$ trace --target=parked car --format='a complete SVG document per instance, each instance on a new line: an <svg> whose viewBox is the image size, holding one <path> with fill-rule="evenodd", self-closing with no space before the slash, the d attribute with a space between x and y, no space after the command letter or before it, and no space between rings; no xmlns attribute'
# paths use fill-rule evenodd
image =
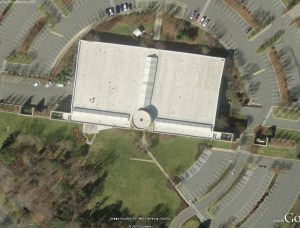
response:
<svg viewBox="0 0 300 228"><path fill-rule="evenodd" d="M133 6L132 3L128 3L128 9L131 10L132 10Z"/></svg>
<svg viewBox="0 0 300 228"><path fill-rule="evenodd" d="M120 12L123 12L124 10L124 4L122 4L124 3L120 4Z"/></svg>
<svg viewBox="0 0 300 228"><path fill-rule="evenodd" d="M120 5L116 5L115 9L116 7L116 13L120 13L121 11L121 9Z"/></svg>
<svg viewBox="0 0 300 228"><path fill-rule="evenodd" d="M206 27L210 20L211 19L207 19L203 24L203 27Z"/></svg>
<svg viewBox="0 0 300 228"><path fill-rule="evenodd" d="M35 87L39 86L40 85L40 81L36 81L33 85Z"/></svg>
<svg viewBox="0 0 300 228"><path fill-rule="evenodd" d="M194 18L197 12L195 9L194 12L193 10L189 17L191 21L193 18Z"/></svg>
<svg viewBox="0 0 300 228"><path fill-rule="evenodd" d="M64 87L64 84L58 84L60 83L56 84L56 87Z"/></svg>
<svg viewBox="0 0 300 228"><path fill-rule="evenodd" d="M200 15L200 13L197 13L194 17L193 19L195 20L199 20L198 19Z"/></svg>
<svg viewBox="0 0 300 228"><path fill-rule="evenodd" d="M207 16L203 16L200 20L200 23L203 23L205 21L206 17Z"/></svg>
<svg viewBox="0 0 300 228"><path fill-rule="evenodd" d="M45 85L46 88L50 87L53 83L54 82L50 81Z"/></svg>
<svg viewBox="0 0 300 228"><path fill-rule="evenodd" d="M246 31L247 35L252 29L252 27L249 27Z"/></svg>
<svg viewBox="0 0 300 228"><path fill-rule="evenodd" d="M113 16L114 14L114 7L109 7L111 8L106 8L106 10L105 11L108 16Z"/></svg>
<svg viewBox="0 0 300 228"><path fill-rule="evenodd" d="M125 3L126 9L129 10L129 3Z"/></svg>
<svg viewBox="0 0 300 228"><path fill-rule="evenodd" d="M128 9L128 3L124 3L123 6L124 4L124 11L127 11Z"/></svg>

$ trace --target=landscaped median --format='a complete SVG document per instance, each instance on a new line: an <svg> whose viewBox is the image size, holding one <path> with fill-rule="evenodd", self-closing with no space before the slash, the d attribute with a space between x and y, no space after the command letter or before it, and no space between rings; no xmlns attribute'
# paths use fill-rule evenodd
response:
<svg viewBox="0 0 300 228"><path fill-rule="evenodd" d="M278 106L274 106L272 109L272 113L274 118L283 119L291 120L296 121L300 120L300 109L297 107L290 107Z"/></svg>
<svg viewBox="0 0 300 228"><path fill-rule="evenodd" d="M38 11L46 20L47 21L50 28L54 28L56 24L56 20L52 14L50 13L46 7L46 6L45 2L44 4L38 6Z"/></svg>
<svg viewBox="0 0 300 228"><path fill-rule="evenodd" d="M0 22L3 20L8 13L11 8L16 1L17 0L11 0L6 7L2 12L0 15ZM2 4L5 4L5 1L3 1L4 3Z"/></svg>
<svg viewBox="0 0 300 228"><path fill-rule="evenodd" d="M252 38L261 31L265 28L273 21L274 17L274 16L269 13L271 12L266 11L261 8L256 10L252 12L248 9L246 4L241 1L233 0L225 0L225 2L237 12L247 23L251 27L251 31L248 37L250 39Z"/></svg>
<svg viewBox="0 0 300 228"><path fill-rule="evenodd" d="M271 46L273 47L267 50L267 54L272 66L275 73L279 91L280 98L280 102L283 104L288 104L290 99L289 96L288 84L287 83L286 76L284 68L283 63L280 56L275 47Z"/></svg>
<svg viewBox="0 0 300 228"><path fill-rule="evenodd" d="M72 0L52 0L55 6L60 12L62 15L66 17L67 15L68 17L69 11L69 7L72 3Z"/></svg>
<svg viewBox="0 0 300 228"><path fill-rule="evenodd" d="M27 65L31 64L32 60L28 55L18 54L14 55L11 55L6 57L5 59L8 63L23 64Z"/></svg>
<svg viewBox="0 0 300 228"><path fill-rule="evenodd" d="M300 159L300 131L277 128L276 131L275 135L271 140L268 146L257 146L257 154L275 157L285 158L296 159Z"/></svg>

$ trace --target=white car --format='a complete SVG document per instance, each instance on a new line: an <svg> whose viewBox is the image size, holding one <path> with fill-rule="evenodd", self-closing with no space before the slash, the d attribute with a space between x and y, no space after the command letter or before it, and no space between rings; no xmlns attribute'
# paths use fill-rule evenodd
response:
<svg viewBox="0 0 300 228"><path fill-rule="evenodd" d="M64 84L56 84L56 87L64 87Z"/></svg>
<svg viewBox="0 0 300 228"><path fill-rule="evenodd" d="M54 82L49 81L45 86L46 88L50 87L53 83Z"/></svg>
<svg viewBox="0 0 300 228"><path fill-rule="evenodd" d="M40 85L40 81L36 81L33 85L35 87L39 86Z"/></svg>
<svg viewBox="0 0 300 228"><path fill-rule="evenodd" d="M200 20L200 23L203 23L205 21L206 17L207 16L203 16Z"/></svg>
<svg viewBox="0 0 300 228"><path fill-rule="evenodd" d="M211 19L207 19L203 24L203 27L206 27L210 20Z"/></svg>

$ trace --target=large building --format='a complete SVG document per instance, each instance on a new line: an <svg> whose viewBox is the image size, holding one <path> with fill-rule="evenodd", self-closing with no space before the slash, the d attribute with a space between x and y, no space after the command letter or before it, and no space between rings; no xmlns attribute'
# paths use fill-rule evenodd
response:
<svg viewBox="0 0 300 228"><path fill-rule="evenodd" d="M80 41L79 43L73 94L71 120L73 121L93 124L103 127L131 128L161 133L213 138L213 132L218 106L219 93L225 59L212 57L194 54L140 47L98 42Z"/></svg>

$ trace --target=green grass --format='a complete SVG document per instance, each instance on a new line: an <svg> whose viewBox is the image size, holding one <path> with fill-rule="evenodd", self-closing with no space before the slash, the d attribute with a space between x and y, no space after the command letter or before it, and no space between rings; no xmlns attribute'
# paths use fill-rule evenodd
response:
<svg viewBox="0 0 300 228"><path fill-rule="evenodd" d="M159 204L164 204L170 211L170 216L174 217L180 205L180 200L175 191L168 189L166 185L167 180L156 165L152 163L130 160L130 158L138 158L149 159L148 155L139 151L134 144L135 132L113 129L112 130L102 131L96 138L86 158L88 162L92 164L101 161L108 155L114 155L115 161L110 164L106 160L104 163L108 172L108 175L105 181L103 191L97 191L97 193L90 203L91 208L98 200L108 197L106 204L109 205L120 199L123 203L123 207L128 209L132 214L146 216ZM12 132L21 129L26 133L38 134L41 137L57 130L61 130L63 135L70 135L73 127L78 125L76 124L37 118L19 116L14 114L0 113L0 144ZM66 190L66 186L61 186L62 190ZM6 130L9 126L9 131Z"/></svg>
<svg viewBox="0 0 300 228"><path fill-rule="evenodd" d="M300 2L299 0L282 0L282 1L286 7L288 9L292 8L294 6L298 3Z"/></svg>
<svg viewBox="0 0 300 228"><path fill-rule="evenodd" d="M3 141L7 138L9 134L17 130L22 129L29 131L32 130L32 133L41 133L44 135L59 129L65 134L70 134L70 130L75 126L80 127L80 125L72 123L65 122L59 121L52 121L47 119L27 117L9 113L1 113L0 111L0 145L2 145ZM40 124L43 126L43 129L35 129L34 126L36 126Z"/></svg>
<svg viewBox="0 0 300 228"><path fill-rule="evenodd" d="M5 59L7 62L12 63L24 64L28 65L31 64L32 61L30 57L26 55L24 55L18 54L20 55L12 56L7 56Z"/></svg>
<svg viewBox="0 0 300 228"><path fill-rule="evenodd" d="M300 120L300 111L299 109L284 107L273 107L273 116L276 118L286 119L293 120Z"/></svg>
<svg viewBox="0 0 300 228"><path fill-rule="evenodd" d="M54 4L61 13L63 16L68 16L69 11L63 0L53 0L53 2Z"/></svg>
<svg viewBox="0 0 300 228"><path fill-rule="evenodd" d="M170 208L171 216L175 216L175 212L179 205L179 199L175 192L166 187L166 182L167 180L155 164L138 161L133 161L129 159L132 157L136 157L149 159L148 155L144 154L137 150L133 142L134 136L134 132L126 132L115 129L101 132L96 138L94 143L91 147L88 159L92 162L97 160L101 157L105 156L103 151L114 151L117 157L114 163L108 168L109 174L105 182L104 189L102 193L97 196L91 204L92 204L104 197L109 197L107 203L109 204L119 200L123 200L123 206L128 208L132 214L147 216L155 206L162 203ZM100 149L103 153L99 152Z"/></svg>
<svg viewBox="0 0 300 228"><path fill-rule="evenodd" d="M298 154L299 154L300 144L300 131L284 129L277 128L276 131L275 135L275 139L279 139L294 140L296 143L296 148L294 149L281 148L269 147L259 147L258 150L258 154L276 157L287 158L296 159Z"/></svg>
<svg viewBox="0 0 300 228"><path fill-rule="evenodd" d="M199 227L200 223L199 219L195 216L194 216L191 218L183 224L182 228L195 228Z"/></svg>
<svg viewBox="0 0 300 228"><path fill-rule="evenodd" d="M206 143L214 147L229 149L231 147L231 143L220 141L216 141L200 139L188 137L173 136L169 139L164 139L161 136L160 139L159 144L152 149L151 150L156 158L162 166L170 176L175 176L179 175L190 167L195 161L195 156L197 152L197 145L200 143Z"/></svg>

